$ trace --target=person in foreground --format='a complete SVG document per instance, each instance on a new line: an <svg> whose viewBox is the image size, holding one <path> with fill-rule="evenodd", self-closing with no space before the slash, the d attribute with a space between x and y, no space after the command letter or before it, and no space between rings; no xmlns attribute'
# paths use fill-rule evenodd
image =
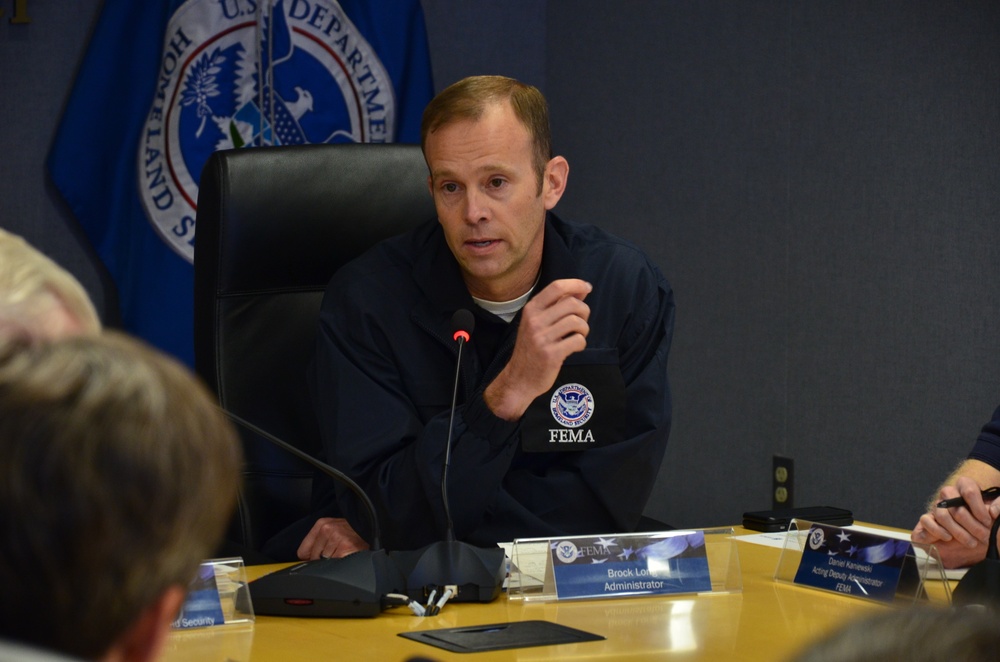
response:
<svg viewBox="0 0 1000 662"><path fill-rule="evenodd" d="M936 545L945 567L952 568L969 566L984 559L988 548L990 530L995 519L1000 516L1000 500L984 501L981 491L994 486L1000 486L1000 407L997 407L990 422L984 425L969 455L944 482L928 504L928 512L922 515L911 533L913 542ZM950 508L939 508L935 505L942 500L959 497L964 499L966 506Z"/></svg>
<svg viewBox="0 0 1000 662"><path fill-rule="evenodd" d="M181 365L125 335L109 332L104 335L81 335L40 344L24 337L0 341L0 584L0 659L29 660L56 656L92 660L155 660L198 565L217 545L235 503L241 457L237 437L206 391Z"/></svg>
<svg viewBox="0 0 1000 662"><path fill-rule="evenodd" d="M82 285L72 275L19 236L0 229L0 337L21 336L33 338L37 341L45 341L76 334L93 334L100 332L101 324L94 307Z"/></svg>
<svg viewBox="0 0 1000 662"><path fill-rule="evenodd" d="M672 289L657 267L633 245L595 227L566 223L551 212L566 190L569 168L566 158L552 155L547 106L538 89L498 75L467 78L443 90L426 108L422 124L422 145L438 219L379 245L336 273L323 300L313 375L314 397L328 461L355 478L375 502L387 549L414 549L445 538L446 522L441 483L457 354L451 318L460 309L470 310L476 324L462 358L448 478L448 494L456 539L485 546L521 537L633 531L639 522L665 452L672 415L666 368L674 321ZM341 555L342 523L320 520L299 548L300 558ZM358 503L345 491L339 501L350 529L369 536L369 523Z"/></svg>
<svg viewBox="0 0 1000 662"><path fill-rule="evenodd" d="M850 622L810 645L793 658L793 662L884 662L902 660L909 662L992 662L998 659L1000 648L1000 630L993 612L983 609L951 609L929 606L899 608L862 617Z"/></svg>

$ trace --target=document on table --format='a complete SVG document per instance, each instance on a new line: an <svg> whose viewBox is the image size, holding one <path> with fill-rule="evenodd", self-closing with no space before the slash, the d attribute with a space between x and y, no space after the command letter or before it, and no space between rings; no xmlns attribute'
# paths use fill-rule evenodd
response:
<svg viewBox="0 0 1000 662"><path fill-rule="evenodd" d="M532 554L521 553L518 559L520 566L512 570L519 573L520 588L543 586L547 566L549 546L547 542L529 543L537 550L542 551ZM513 550L514 542L502 542L497 545L505 550L508 563L512 560L514 555Z"/></svg>

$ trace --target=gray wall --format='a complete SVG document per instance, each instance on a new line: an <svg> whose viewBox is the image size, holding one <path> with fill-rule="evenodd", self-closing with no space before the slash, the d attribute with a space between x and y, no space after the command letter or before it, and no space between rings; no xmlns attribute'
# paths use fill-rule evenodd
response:
<svg viewBox="0 0 1000 662"><path fill-rule="evenodd" d="M104 285L104 273L73 217L45 175L44 162L70 91L79 61L84 53L92 24L97 18L99 2L42 3L29 1L27 7L30 24L11 24L13 2L0 1L3 14L0 18L0 69L0 226L19 234L69 269L85 285L103 318L113 321L117 317L114 292Z"/></svg>
<svg viewBox="0 0 1000 662"><path fill-rule="evenodd" d="M645 246L674 283L679 311L671 365L677 419L651 513L682 526L734 522L744 509L770 507L771 456L777 452L794 458L798 505L841 505L870 520L911 527L926 497L963 453L1000 399L1000 335L992 321L1000 318L1000 264L997 233L1000 196L1000 6L991 0L974 2L630 1L615 3L549 0L546 80L556 141L571 163L570 193L561 205L564 214L605 225Z"/></svg>
<svg viewBox="0 0 1000 662"><path fill-rule="evenodd" d="M436 83L439 88L469 73L503 73L537 84L550 98L557 149L571 161L570 189L559 208L564 217L599 224L641 244L661 266L675 288L679 314L670 371L675 395L675 427L649 513L683 527L733 523L743 510L770 507L770 456L779 453L795 458L796 504L847 505L864 519L909 527L931 489L966 450L1000 398L1000 337L991 322L1000 318L1000 258L993 235L1000 212L1000 9L994 1L690 1L517 0L513 1L424 0ZM19 27L0 17L0 223L23 234L76 273L110 316L114 299L43 172L43 163L99 3L28 3L33 24Z"/></svg>

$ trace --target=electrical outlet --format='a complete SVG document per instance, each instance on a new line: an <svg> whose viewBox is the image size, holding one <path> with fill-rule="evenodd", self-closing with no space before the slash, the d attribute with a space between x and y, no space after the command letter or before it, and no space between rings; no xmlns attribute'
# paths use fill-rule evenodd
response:
<svg viewBox="0 0 1000 662"><path fill-rule="evenodd" d="M781 509L794 507L793 471L794 463L792 458L779 455L774 455L772 459L772 509Z"/></svg>

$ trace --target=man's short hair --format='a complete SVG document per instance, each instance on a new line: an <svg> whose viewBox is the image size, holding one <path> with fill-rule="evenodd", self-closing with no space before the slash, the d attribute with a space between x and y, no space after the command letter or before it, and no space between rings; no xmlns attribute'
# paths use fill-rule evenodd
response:
<svg viewBox="0 0 1000 662"><path fill-rule="evenodd" d="M444 126L457 121L480 119L488 106L509 101L515 115L529 133L533 146L533 158L540 194L546 165L552 157L551 136L548 108L545 98L537 88L503 76L472 76L461 80L447 87L433 98L424 110L421 127L421 146L426 155L426 142L429 135Z"/></svg>
<svg viewBox="0 0 1000 662"><path fill-rule="evenodd" d="M201 560L211 555L218 544L235 502L242 458L237 435L206 389L179 363L125 335L110 332L95 336L80 335L43 344L16 337L0 342L0 636L91 660L106 652L137 618L171 586L187 586Z"/></svg>
<svg viewBox="0 0 1000 662"><path fill-rule="evenodd" d="M45 340L65 335L58 326L62 320L61 315L68 314L83 333L96 333L101 329L101 324L95 309L84 288L74 276L28 243L22 237L0 229L0 336L20 335L39 340Z"/></svg>

